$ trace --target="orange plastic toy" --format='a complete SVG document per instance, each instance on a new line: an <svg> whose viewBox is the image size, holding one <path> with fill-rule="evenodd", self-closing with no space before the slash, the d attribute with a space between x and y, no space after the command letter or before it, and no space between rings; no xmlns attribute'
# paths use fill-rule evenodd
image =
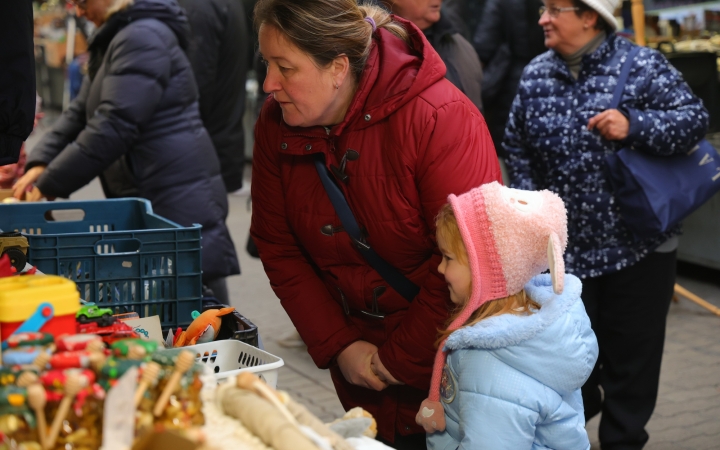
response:
<svg viewBox="0 0 720 450"><path fill-rule="evenodd" d="M220 317L231 313L235 310L234 306L220 309L211 309L206 311L201 314L197 311L193 311L192 316L194 320L188 327L187 330L182 332L175 342L174 346L179 347L201 343L211 342L216 338L219 332L222 318Z"/></svg>

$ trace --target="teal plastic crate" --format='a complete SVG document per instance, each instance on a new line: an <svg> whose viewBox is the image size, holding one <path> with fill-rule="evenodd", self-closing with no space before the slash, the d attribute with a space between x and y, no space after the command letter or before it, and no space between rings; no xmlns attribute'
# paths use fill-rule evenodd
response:
<svg viewBox="0 0 720 450"><path fill-rule="evenodd" d="M163 327L187 326L192 320L191 311L202 309L201 226L184 227L154 214L149 200L134 198L108 200L25 203L0 205L0 229L4 231L20 231L29 239L28 261L44 273L60 275L75 282L83 299L114 310L118 313L135 311L142 317L159 315Z"/></svg>

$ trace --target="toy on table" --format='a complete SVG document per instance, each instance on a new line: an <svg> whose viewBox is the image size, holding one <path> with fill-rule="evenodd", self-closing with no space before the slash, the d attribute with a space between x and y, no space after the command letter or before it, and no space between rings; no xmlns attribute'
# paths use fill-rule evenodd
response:
<svg viewBox="0 0 720 450"><path fill-rule="evenodd" d="M33 364L36 358L41 354L49 355L54 350L54 339L52 335L47 333L30 332L13 334L3 343L7 345L8 350L4 352L4 360L6 365L13 365L24 366Z"/></svg>
<svg viewBox="0 0 720 450"><path fill-rule="evenodd" d="M222 321L221 317L231 313L236 309L233 306L219 309L210 309L202 313L193 310L192 316L194 320L187 329L179 334L174 344L175 347L181 347L201 343L205 343L213 341L219 333Z"/></svg>
<svg viewBox="0 0 720 450"><path fill-rule="evenodd" d="M153 409L153 414L157 417L161 415L171 395L177 388L184 373L188 371L192 366L195 360L193 353L186 351L182 351L176 358L174 370L170 378L157 401Z"/></svg>
<svg viewBox="0 0 720 450"><path fill-rule="evenodd" d="M67 375L65 382L65 389L63 397L58 408L47 436L47 443L50 448L54 447L58 437L63 422L69 414L71 405L74 400L76 395L88 384L88 380L84 375L74 372Z"/></svg>
<svg viewBox="0 0 720 450"><path fill-rule="evenodd" d="M114 356L121 356L130 359L143 359L154 353L158 347L158 343L154 341L150 341L138 338L130 338L117 341L110 346Z"/></svg>
<svg viewBox="0 0 720 450"><path fill-rule="evenodd" d="M47 435L47 423L44 409L47 402L47 398L45 390L41 384L34 383L28 386L27 389L28 403L35 413L37 424L38 440L43 450L47 450L49 447L46 441Z"/></svg>
<svg viewBox="0 0 720 450"><path fill-rule="evenodd" d="M117 320L113 317L114 311L113 309L100 307L93 302L87 302L81 299L80 301L82 304L76 314L77 321L83 324L91 322L96 322L101 327L111 326Z"/></svg>
<svg viewBox="0 0 720 450"><path fill-rule="evenodd" d="M158 378L160 371L160 365L150 360L143 368L141 379L135 392L134 401L135 406L138 407L146 391Z"/></svg>
<svg viewBox="0 0 720 450"><path fill-rule="evenodd" d="M80 306L78 290L74 282L59 276L49 275L36 275L32 276L19 276L4 278L0 278L0 340L5 340L30 319L48 319L40 328L24 330L49 333L56 337L63 335L76 333L76 314ZM52 306L52 311L44 305Z"/></svg>
<svg viewBox="0 0 720 450"><path fill-rule="evenodd" d="M29 247L27 238L18 232L0 232L0 256L7 255L10 260L11 265L15 268L17 272L21 272L24 269L27 262L27 252Z"/></svg>

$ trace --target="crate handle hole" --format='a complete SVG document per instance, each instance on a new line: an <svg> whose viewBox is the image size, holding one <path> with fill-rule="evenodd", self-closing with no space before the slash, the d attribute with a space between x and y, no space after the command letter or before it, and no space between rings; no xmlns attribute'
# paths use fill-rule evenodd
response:
<svg viewBox="0 0 720 450"><path fill-rule="evenodd" d="M94 243L94 247L95 253L100 255L139 253L141 246L141 241L137 239L109 239L107 240L100 240Z"/></svg>
<svg viewBox="0 0 720 450"><path fill-rule="evenodd" d="M85 211L81 209L64 209L62 210L49 210L45 212L44 217L46 221L51 222L62 222L83 221L85 216Z"/></svg>

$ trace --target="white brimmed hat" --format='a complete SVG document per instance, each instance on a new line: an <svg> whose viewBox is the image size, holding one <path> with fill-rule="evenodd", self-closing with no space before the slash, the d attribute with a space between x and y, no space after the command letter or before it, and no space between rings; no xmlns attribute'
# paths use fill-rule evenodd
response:
<svg viewBox="0 0 720 450"><path fill-rule="evenodd" d="M593 9L612 27L616 30L618 29L618 25L616 20L614 16L614 13L619 4L619 0L580 0L584 3L589 6Z"/></svg>

